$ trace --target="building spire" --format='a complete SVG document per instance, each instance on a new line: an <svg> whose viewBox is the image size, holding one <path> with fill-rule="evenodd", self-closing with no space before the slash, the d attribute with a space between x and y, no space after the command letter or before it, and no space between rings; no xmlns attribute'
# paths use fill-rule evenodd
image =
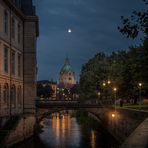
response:
<svg viewBox="0 0 148 148"><path fill-rule="evenodd" d="M68 56L65 58L64 66L65 65L69 65L70 64Z"/></svg>

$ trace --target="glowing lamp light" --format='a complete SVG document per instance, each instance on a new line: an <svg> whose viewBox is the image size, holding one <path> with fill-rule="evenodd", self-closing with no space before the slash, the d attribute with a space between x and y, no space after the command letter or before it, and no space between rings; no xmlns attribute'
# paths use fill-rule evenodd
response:
<svg viewBox="0 0 148 148"><path fill-rule="evenodd" d="M114 86L113 91L116 92L117 90L116 86L115 88Z"/></svg>
<svg viewBox="0 0 148 148"><path fill-rule="evenodd" d="M139 85L140 88L142 85L142 83L137 84Z"/></svg>
<svg viewBox="0 0 148 148"><path fill-rule="evenodd" d="M106 86L106 83L104 81L103 86Z"/></svg>
<svg viewBox="0 0 148 148"><path fill-rule="evenodd" d="M109 79L107 83L110 84L111 84L111 81Z"/></svg>
<svg viewBox="0 0 148 148"><path fill-rule="evenodd" d="M112 118L115 118L115 113L112 113L111 117L112 115Z"/></svg>
<svg viewBox="0 0 148 148"><path fill-rule="evenodd" d="M100 94L102 93L98 92L98 96L102 95Z"/></svg>

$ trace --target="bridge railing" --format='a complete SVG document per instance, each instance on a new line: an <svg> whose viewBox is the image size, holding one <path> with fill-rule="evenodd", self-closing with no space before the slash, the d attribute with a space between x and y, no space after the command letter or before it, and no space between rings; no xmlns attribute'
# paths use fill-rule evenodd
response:
<svg viewBox="0 0 148 148"><path fill-rule="evenodd" d="M88 100L90 101L86 100L88 101L74 100L38 100L40 99L36 100L36 107L65 107L63 106L68 107L99 107L97 106L101 107L110 106L113 104L112 100L100 100L94 101L94 100L92 101Z"/></svg>

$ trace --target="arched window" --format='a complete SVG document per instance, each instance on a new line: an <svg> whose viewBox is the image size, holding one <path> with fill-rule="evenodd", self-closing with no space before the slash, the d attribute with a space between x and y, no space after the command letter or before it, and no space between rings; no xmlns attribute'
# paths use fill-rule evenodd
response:
<svg viewBox="0 0 148 148"><path fill-rule="evenodd" d="M22 104L22 90L21 86L18 86L17 91L17 102L19 106Z"/></svg>
<svg viewBox="0 0 148 148"><path fill-rule="evenodd" d="M11 103L13 107L16 107L16 86L13 84L11 87Z"/></svg>
<svg viewBox="0 0 148 148"><path fill-rule="evenodd" d="M9 103L9 87L7 83L5 83L3 89L3 93L4 105L5 103L8 107Z"/></svg>

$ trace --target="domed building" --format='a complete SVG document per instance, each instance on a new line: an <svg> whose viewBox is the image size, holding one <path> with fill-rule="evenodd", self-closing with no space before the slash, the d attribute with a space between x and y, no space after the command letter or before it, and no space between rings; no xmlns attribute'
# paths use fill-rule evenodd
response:
<svg viewBox="0 0 148 148"><path fill-rule="evenodd" d="M64 88L71 88L76 84L75 73L72 68L71 66L68 58L66 58L63 66L60 71L59 78L59 87Z"/></svg>

